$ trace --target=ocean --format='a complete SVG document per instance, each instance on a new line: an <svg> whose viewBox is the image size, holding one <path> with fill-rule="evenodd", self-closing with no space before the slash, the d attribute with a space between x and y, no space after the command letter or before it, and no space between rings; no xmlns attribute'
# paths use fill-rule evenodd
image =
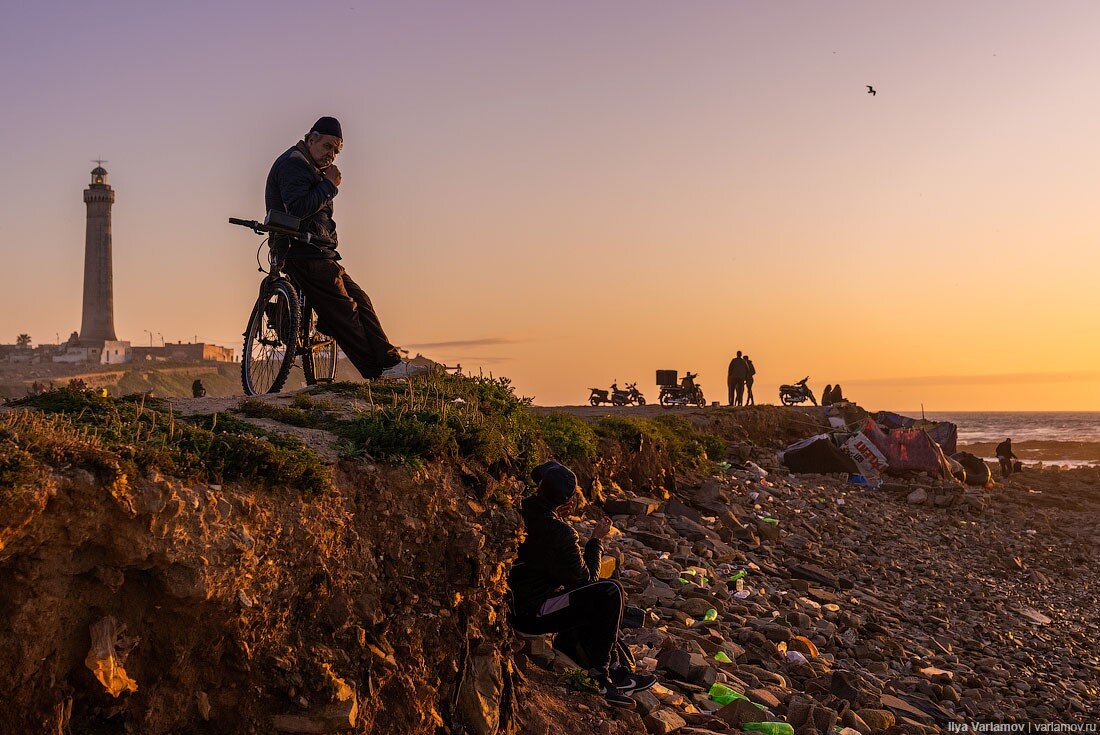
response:
<svg viewBox="0 0 1100 735"><path fill-rule="evenodd" d="M1006 438L1011 438L1015 454L1026 462L1041 462L1045 465L1082 466L1100 466L1100 412L937 412L926 414L928 419L950 421L958 426L960 446L971 445L970 451L989 459L994 459L994 447ZM920 417L920 411L904 415Z"/></svg>

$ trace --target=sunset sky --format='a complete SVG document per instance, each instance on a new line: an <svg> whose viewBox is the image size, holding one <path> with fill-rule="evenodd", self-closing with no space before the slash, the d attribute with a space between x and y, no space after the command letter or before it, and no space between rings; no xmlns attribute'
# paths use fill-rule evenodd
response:
<svg viewBox="0 0 1100 735"><path fill-rule="evenodd" d="M734 350L744 349L757 364L757 399L775 402L777 384L809 376L818 394L828 381L868 408L948 410L1100 409L1100 67L1098 2L678 2L634 0L513 2L101 2L6 3L0 15L0 127L8 146L0 185L0 226L6 273L0 304L0 343L29 332L37 343L63 339L80 324L85 208L81 197L95 158L105 158L114 188L115 322L120 338L148 344L146 329L171 341L201 339L237 347L259 280L254 255L258 240L226 217L263 217L263 184L271 163L322 115L339 116L344 129L343 184L335 204L345 266L371 295L392 341L441 360L508 376L539 404L580 403L591 387L636 380L652 401L656 368L697 371L709 399L725 399L725 367Z"/></svg>

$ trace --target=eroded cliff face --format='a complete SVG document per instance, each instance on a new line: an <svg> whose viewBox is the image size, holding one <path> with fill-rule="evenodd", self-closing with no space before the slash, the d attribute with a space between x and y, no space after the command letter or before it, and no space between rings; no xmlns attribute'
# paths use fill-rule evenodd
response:
<svg viewBox="0 0 1100 735"><path fill-rule="evenodd" d="M337 468L334 492L306 500L290 489L275 492L185 483L155 474L106 485L85 468L61 468L34 490L0 503L0 525L4 530L0 566L0 674L7 712L0 729L9 732L270 732L273 726L288 732L370 732L384 721L388 733L426 733L463 726L476 733L515 731L509 640L502 617L505 567L517 540L516 514L470 489L439 464L416 471L357 463ZM116 620L115 659L137 688L114 698L85 662L93 645L91 627L107 619Z"/></svg>
<svg viewBox="0 0 1100 735"><path fill-rule="evenodd" d="M306 440L333 464L300 474L301 481L327 490L289 486L279 469L307 454L297 448L281 459L257 451L259 439L193 429L183 438L171 412L111 413L110 431L77 421L87 411L79 395L61 420L9 409L0 419L0 735L11 733L351 733L495 735L589 732L612 735L644 731L639 714L608 710L597 696L569 691L558 673L530 666L506 624L505 575L523 533L515 505L525 490L514 469L495 470L458 458L392 463L337 458L338 437L318 428ZM603 435L591 460L574 462L590 501L634 493L666 499L678 483L696 485L698 470L676 462L662 443L634 430ZM270 469L273 478L240 471L241 481L218 484L192 479L218 466L219 443L228 441L236 461ZM771 433L790 432L785 416L762 409L757 417ZM763 429L740 420L720 430L735 442ZM181 477L136 468L163 455ZM252 419L273 433L304 432L268 419ZM95 408L109 413L127 407L109 403ZM219 428L232 419L218 413Z"/></svg>

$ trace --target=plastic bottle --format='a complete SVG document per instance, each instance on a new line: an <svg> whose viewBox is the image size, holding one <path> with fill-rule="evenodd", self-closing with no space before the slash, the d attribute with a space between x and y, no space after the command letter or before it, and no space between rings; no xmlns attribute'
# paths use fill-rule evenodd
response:
<svg viewBox="0 0 1100 735"><path fill-rule="evenodd" d="M724 685L716 682L711 687L709 691L709 698L719 704L726 705L738 699L747 699L747 697Z"/></svg>
<svg viewBox="0 0 1100 735"><path fill-rule="evenodd" d="M704 621L712 622L717 620L718 616L717 610L714 608L710 608L705 611L705 613L703 617Z"/></svg>
<svg viewBox="0 0 1100 735"><path fill-rule="evenodd" d="M742 732L748 732L763 733L766 735L794 735L794 729L790 724L781 722L748 722L742 724Z"/></svg>

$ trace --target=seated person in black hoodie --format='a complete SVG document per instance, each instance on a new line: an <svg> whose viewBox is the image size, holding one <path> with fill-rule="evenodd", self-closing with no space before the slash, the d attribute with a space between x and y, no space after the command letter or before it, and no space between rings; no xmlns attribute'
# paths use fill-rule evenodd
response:
<svg viewBox="0 0 1100 735"><path fill-rule="evenodd" d="M657 681L653 676L634 673L611 662L617 646L625 602L625 594L619 582L598 579L602 550L602 540L611 529L610 519L605 517L597 525L582 552L577 532L556 514L571 511L577 487L576 475L558 462L549 462L536 468L531 475L538 485L537 492L523 501L522 510L527 535L509 575L512 609L511 622L516 631L527 634L564 633L583 650L590 666L589 674L609 703L618 706L633 707L633 701L625 695L650 688Z"/></svg>

